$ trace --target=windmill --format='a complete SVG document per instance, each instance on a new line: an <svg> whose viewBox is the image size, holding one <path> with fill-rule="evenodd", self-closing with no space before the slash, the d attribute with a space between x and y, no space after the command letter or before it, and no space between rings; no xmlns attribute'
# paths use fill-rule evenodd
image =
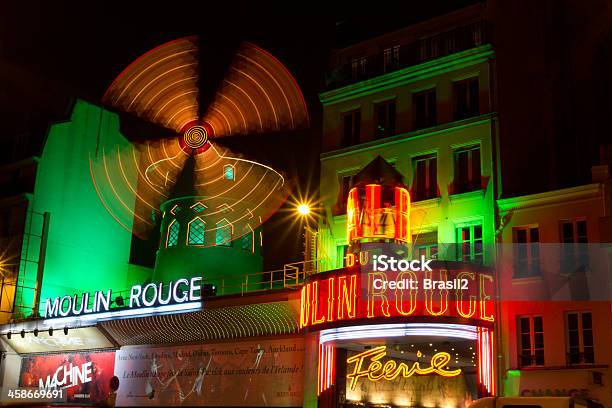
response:
<svg viewBox="0 0 612 408"><path fill-rule="evenodd" d="M228 148L225 143L235 137L252 138L271 133L286 133L306 127L309 123L306 105L296 81L282 63L269 53L253 44L244 42L238 47L230 65L216 89L202 90L205 66L214 56L205 57L198 37L194 36L175 40L154 48L130 64L113 82L104 95L103 102L114 109L131 114L164 129L168 137L138 141L123 147L117 146L105 149L97 159L90 159L90 170L94 186L102 203L117 222L140 238L146 238L156 225L156 216L176 215L186 209L196 215L197 228L190 223L186 244L204 247L219 245L222 234L222 244L253 231L278 209L289 194L289 183L278 170ZM162 223L162 247L180 244L181 230L170 222ZM204 102L203 92L215 91L209 102Z"/></svg>

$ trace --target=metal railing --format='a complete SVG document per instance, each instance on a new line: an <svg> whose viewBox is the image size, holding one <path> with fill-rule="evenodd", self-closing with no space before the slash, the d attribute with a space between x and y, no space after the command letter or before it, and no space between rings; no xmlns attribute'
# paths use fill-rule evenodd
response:
<svg viewBox="0 0 612 408"><path fill-rule="evenodd" d="M594 355L594 351L589 351L585 352L566 352L566 362L568 366L574 365L589 364L594 364L595 362Z"/></svg>
<svg viewBox="0 0 612 408"><path fill-rule="evenodd" d="M41 252L44 252L44 236L45 214L30 210L23 213L21 221L24 233L11 236L9 241L2 242L3 251L0 272L0 324L31 317L35 314L33 307L36 301L36 294L38 289L36 285L40 268L40 262Z"/></svg>
<svg viewBox="0 0 612 408"><path fill-rule="evenodd" d="M277 289L294 288L299 287L307 277L317 272L317 268L320 260L311 260L291 263L285 265L283 269L268 271L239 275L238 276L203 278L202 284L211 284L215 285L217 290L216 295L221 296L231 294L238 294L243 295L249 293L268 291Z"/></svg>
<svg viewBox="0 0 612 408"><path fill-rule="evenodd" d="M519 367L542 366L544 365L544 354L526 354L518 353L518 359Z"/></svg>

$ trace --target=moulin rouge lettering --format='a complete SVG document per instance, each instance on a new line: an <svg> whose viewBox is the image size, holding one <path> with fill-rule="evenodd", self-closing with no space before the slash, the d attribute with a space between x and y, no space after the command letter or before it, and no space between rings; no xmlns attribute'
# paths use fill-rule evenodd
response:
<svg viewBox="0 0 612 408"><path fill-rule="evenodd" d="M443 286L419 289L417 285L403 290L375 285L376 281L416 281L420 279L414 271L408 271L392 274L383 272L349 273L345 272L323 278L315 277L301 289L300 327L314 326L343 320L414 316L449 316L487 321L494 321L491 296L493 292L493 277L487 274L468 271L454 271L455 281L468 282L469 285L456 285L452 287ZM436 269L432 272L424 271L422 280L448 281L449 270Z"/></svg>
<svg viewBox="0 0 612 408"><path fill-rule="evenodd" d="M411 365L393 360L389 360L383 364L380 360L386 356L386 346L380 346L363 352L347 359L348 364L354 363L354 370L346 376L350 381L350 389L354 390L359 379L365 377L369 380L375 382L383 380L391 381L401 375L406 378L416 375L426 375L435 374L446 377L452 377L460 375L462 371L460 368L454 370L450 370L447 365L451 358L450 354L443 352L438 352L432 356L429 367L421 367L419 361L415 362ZM422 355L419 351L416 356L420 358ZM369 360L369 364L364 368L365 362Z"/></svg>
<svg viewBox="0 0 612 408"><path fill-rule="evenodd" d="M194 277L189 280L182 278L174 282L164 283L150 283L144 286L140 285L131 286L127 307L136 308L177 304L201 300L201 277ZM46 300L44 314L45 318L65 317L106 312L110 311L113 297L112 290L98 291L92 294L91 299L89 292L78 295L58 297Z"/></svg>

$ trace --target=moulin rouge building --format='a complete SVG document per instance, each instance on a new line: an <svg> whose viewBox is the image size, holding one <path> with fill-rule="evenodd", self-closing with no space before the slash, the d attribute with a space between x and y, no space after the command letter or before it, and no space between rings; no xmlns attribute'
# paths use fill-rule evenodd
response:
<svg viewBox="0 0 612 408"><path fill-rule="evenodd" d="M200 54L197 38L184 38L159 46L127 67L110 86L100 105L77 99L64 122L52 124L39 156L3 167L3 173L27 182L28 190L2 199L7 246L14 261L2 263L2 382L3 390L52 384L64 390L66 402L85 406L113 402L118 406L465 406L475 399L491 395L573 395L610 407L610 350L609 247L602 243L610 239L609 170L604 154L589 184L525 195L502 195L501 163L505 160L496 93L498 71L490 11L478 5L336 51L327 89L320 94L324 117L320 191L322 211L306 228L306 260L272 273L262 271L262 249L266 244L260 227L290 193L283 172L224 145L224 138L280 131L289 133L309 125L300 89L282 63L257 45L242 44L226 77L206 107L197 97ZM467 288L390 290L376 287L373 280L466 280ZM432 260L431 271L374 271L373 256ZM154 267L136 263L133 248L150 239L159 230Z"/></svg>

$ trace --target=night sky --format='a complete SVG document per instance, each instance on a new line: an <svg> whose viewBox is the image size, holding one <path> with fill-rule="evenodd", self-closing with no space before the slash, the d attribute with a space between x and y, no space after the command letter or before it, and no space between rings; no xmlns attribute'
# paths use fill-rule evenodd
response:
<svg viewBox="0 0 612 408"><path fill-rule="evenodd" d="M210 56L209 62L221 76L237 44L244 40L255 43L275 55L295 76L306 98L311 119L311 128L280 138L276 136L264 136L246 141L239 140L243 152L270 163L293 178L296 184L296 194L314 197L318 188L319 146L321 123L321 108L317 95L325 86L325 78L331 49L399 27L472 2L452 2L436 1L426 4L415 4L404 12L377 16L346 17L341 8L326 10L328 14L322 14L316 10L294 10L292 14L282 14L275 7L233 2L222 8L212 6L207 2L187 3L178 1L137 3L129 1L71 2L14 2L0 4L0 80L3 85L0 95L0 122L2 126L2 140L17 135L27 135L29 154L39 154L47 125L64 117L70 98L80 97L98 103L107 86L130 62L157 45L183 36L199 34ZM288 204L266 224L264 232L265 269L281 268L283 263L301 259L301 226L295 222L288 231L286 221L292 208ZM7 148L1 158L3 162L18 160ZM209 91L213 92L215 78L209 78Z"/></svg>

